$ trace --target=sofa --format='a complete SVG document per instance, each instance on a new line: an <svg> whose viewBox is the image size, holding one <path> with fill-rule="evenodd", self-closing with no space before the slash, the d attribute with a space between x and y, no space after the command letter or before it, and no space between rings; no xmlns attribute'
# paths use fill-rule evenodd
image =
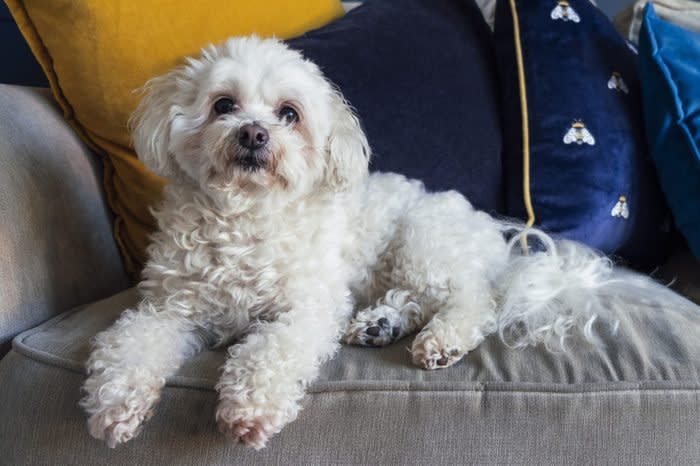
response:
<svg viewBox="0 0 700 466"><path fill-rule="evenodd" d="M91 337L111 324L124 309L139 299L126 273L113 238L110 212L102 191L100 162L66 124L47 90L0 84L0 311L0 418L0 463L9 465L88 464L189 464L622 464L628 465L698 464L700 460L700 344L700 314L681 329L646 325L642 319L625 340L602 328L599 347L572 340L566 351L549 351L540 347L510 349L497 338L490 338L452 369L425 372L411 365L407 339L382 349L343 347L311 386L300 416L259 452L231 442L217 431L213 416L217 400L214 388L224 351L204 351L188 362L167 383L155 414L137 438L113 450L89 436L78 402ZM677 279L675 283L687 296L698 296L698 265L682 247L660 273Z"/></svg>

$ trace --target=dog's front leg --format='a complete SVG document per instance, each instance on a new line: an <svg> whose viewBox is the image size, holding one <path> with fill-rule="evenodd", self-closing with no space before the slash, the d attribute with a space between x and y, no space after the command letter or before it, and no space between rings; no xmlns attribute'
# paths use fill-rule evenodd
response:
<svg viewBox="0 0 700 466"><path fill-rule="evenodd" d="M256 324L241 343L230 347L220 380L217 386L220 401L216 413L216 418L221 431L232 438L256 449L262 449L270 437L296 418L306 387L318 374L320 364L332 356L339 346L341 323L336 310L339 303L330 300L300 303L287 312L281 314L275 321Z"/></svg>
<svg viewBox="0 0 700 466"><path fill-rule="evenodd" d="M142 423L152 415L154 406L158 400L166 378L174 373L186 357L200 349L201 342L186 324L184 320L143 300L137 310L126 310L115 324L95 337L93 350L87 363L88 377L82 388L84 395L80 403L89 416L88 427L91 435L105 441L111 447L129 440L139 433Z"/></svg>

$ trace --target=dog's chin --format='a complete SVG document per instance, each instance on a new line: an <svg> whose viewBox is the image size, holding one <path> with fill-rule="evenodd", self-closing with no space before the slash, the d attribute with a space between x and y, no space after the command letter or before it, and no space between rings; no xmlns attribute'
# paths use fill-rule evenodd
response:
<svg viewBox="0 0 700 466"><path fill-rule="evenodd" d="M275 156L268 149L239 151L228 157L225 164L219 168L210 168L206 184L209 189L220 192L241 191L251 193L257 191L268 191L277 188L287 189L287 182L276 171Z"/></svg>
<svg viewBox="0 0 700 466"><path fill-rule="evenodd" d="M242 151L236 155L230 163L239 169L245 172L255 172L269 170L271 158L270 152L264 149L254 150Z"/></svg>

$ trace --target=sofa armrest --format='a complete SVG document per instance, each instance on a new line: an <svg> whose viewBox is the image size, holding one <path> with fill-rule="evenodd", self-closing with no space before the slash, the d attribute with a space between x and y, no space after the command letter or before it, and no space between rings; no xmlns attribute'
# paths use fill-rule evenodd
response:
<svg viewBox="0 0 700 466"><path fill-rule="evenodd" d="M55 107L47 90L5 85L0 84L0 358L8 348L10 339L17 333L36 325L54 315L78 305L111 295L129 285L112 233L112 222L102 189L100 160L83 145Z"/></svg>

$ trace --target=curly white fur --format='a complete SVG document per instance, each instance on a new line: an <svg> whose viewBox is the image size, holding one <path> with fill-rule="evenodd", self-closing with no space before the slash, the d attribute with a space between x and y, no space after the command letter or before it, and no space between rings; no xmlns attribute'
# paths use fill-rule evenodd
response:
<svg viewBox="0 0 700 466"><path fill-rule="evenodd" d="M134 120L134 143L141 160L154 172L170 179L163 204L154 212L158 224L140 286L142 300L135 310L127 310L115 325L97 336L87 367L89 373L81 403L89 415L89 433L113 446L134 437L153 410L165 381L186 358L211 342L229 347L218 386L219 402L215 417L223 433L254 448L262 448L269 438L297 416L306 386L317 376L321 364L335 353L342 337L355 344L382 345L419 330L411 349L414 362L427 370L451 366L490 334L499 330L506 341L518 344L558 341L579 327L592 339L591 321L597 314L612 321L618 318L609 302L619 289L653 290L650 279L620 277L607 260L574 243L555 243L541 232L522 232L539 238L545 250L522 255L517 237L508 244L503 231L514 228L476 210L457 192L427 193L420 182L392 174L368 174L369 148L358 121L338 91L326 81L317 67L278 41L250 37L230 40L149 83ZM266 129L270 139L255 154L240 141L241 128L252 123ZM223 97L236 104L224 113L216 111L216 102ZM283 120L284 107L293 107L299 119Z"/></svg>

